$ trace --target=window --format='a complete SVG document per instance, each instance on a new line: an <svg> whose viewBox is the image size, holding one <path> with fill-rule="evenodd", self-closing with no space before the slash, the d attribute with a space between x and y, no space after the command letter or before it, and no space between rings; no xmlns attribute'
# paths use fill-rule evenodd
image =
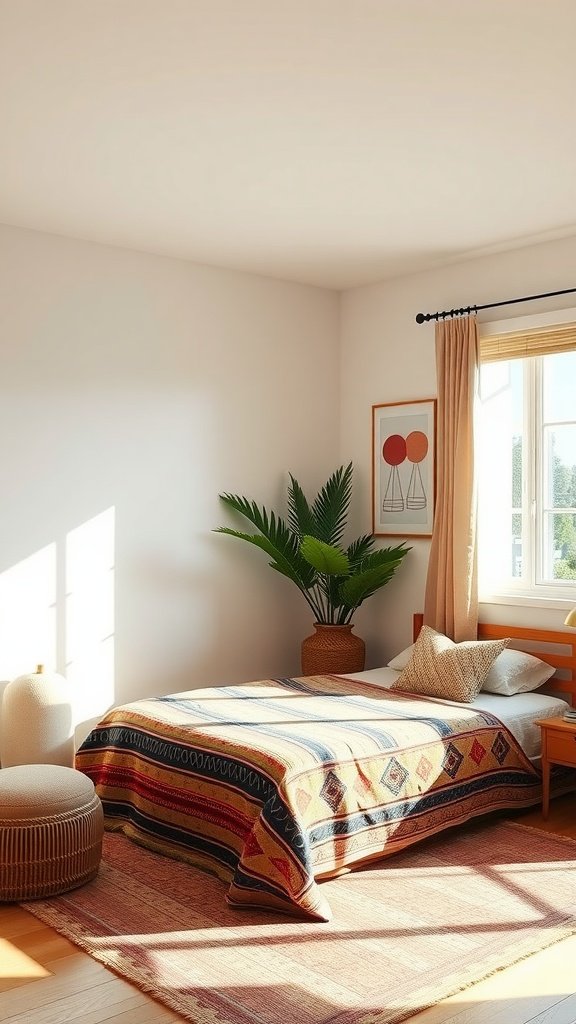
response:
<svg viewBox="0 0 576 1024"><path fill-rule="evenodd" d="M576 600L576 323L485 336L481 340L479 442L479 579L481 596L509 593Z"/></svg>

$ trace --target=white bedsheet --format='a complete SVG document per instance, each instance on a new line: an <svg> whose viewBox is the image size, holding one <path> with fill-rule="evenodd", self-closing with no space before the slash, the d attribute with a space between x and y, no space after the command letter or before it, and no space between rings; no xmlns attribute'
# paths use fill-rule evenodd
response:
<svg viewBox="0 0 576 1024"><path fill-rule="evenodd" d="M481 692L478 696L468 707L475 707L493 714L505 725L515 737L528 757L533 761L539 760L541 751L541 732L535 722L544 718L560 716L569 705L565 700L536 691L532 691L511 696L506 696ZM379 668L346 676L349 678L387 688L397 679L400 673L388 668ZM446 702L442 715L448 719L456 715L460 706Z"/></svg>

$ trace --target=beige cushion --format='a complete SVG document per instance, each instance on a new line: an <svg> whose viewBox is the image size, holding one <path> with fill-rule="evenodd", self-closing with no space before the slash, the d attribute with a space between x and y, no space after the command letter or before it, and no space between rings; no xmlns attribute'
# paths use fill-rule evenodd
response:
<svg viewBox="0 0 576 1024"><path fill-rule="evenodd" d="M48 816L67 812L83 806L94 797L94 786L91 780L84 774L71 768L49 764L35 764L9 767L0 770L0 819L4 821Z"/></svg>
<svg viewBox="0 0 576 1024"><path fill-rule="evenodd" d="M423 626L411 653L410 660L396 681L392 684L391 689L401 689L420 694L469 704L476 698L493 663L508 643L508 639L489 641L468 641L458 644L427 626Z"/></svg>

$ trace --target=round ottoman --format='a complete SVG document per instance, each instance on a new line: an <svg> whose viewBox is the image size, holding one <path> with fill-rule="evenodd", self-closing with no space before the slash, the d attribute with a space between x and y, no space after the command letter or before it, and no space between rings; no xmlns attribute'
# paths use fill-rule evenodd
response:
<svg viewBox="0 0 576 1024"><path fill-rule="evenodd" d="M19 901L55 895L82 885L97 874L101 858L103 831L103 810L92 781L82 773L72 768L49 764L31 764L0 769L0 901Z"/></svg>

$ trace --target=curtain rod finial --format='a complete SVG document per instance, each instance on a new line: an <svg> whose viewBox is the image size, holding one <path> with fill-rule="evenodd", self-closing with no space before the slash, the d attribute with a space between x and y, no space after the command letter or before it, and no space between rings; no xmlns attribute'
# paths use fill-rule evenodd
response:
<svg viewBox="0 0 576 1024"><path fill-rule="evenodd" d="M424 323L427 318L423 313L418 313L415 318L417 323L420 324Z"/></svg>

